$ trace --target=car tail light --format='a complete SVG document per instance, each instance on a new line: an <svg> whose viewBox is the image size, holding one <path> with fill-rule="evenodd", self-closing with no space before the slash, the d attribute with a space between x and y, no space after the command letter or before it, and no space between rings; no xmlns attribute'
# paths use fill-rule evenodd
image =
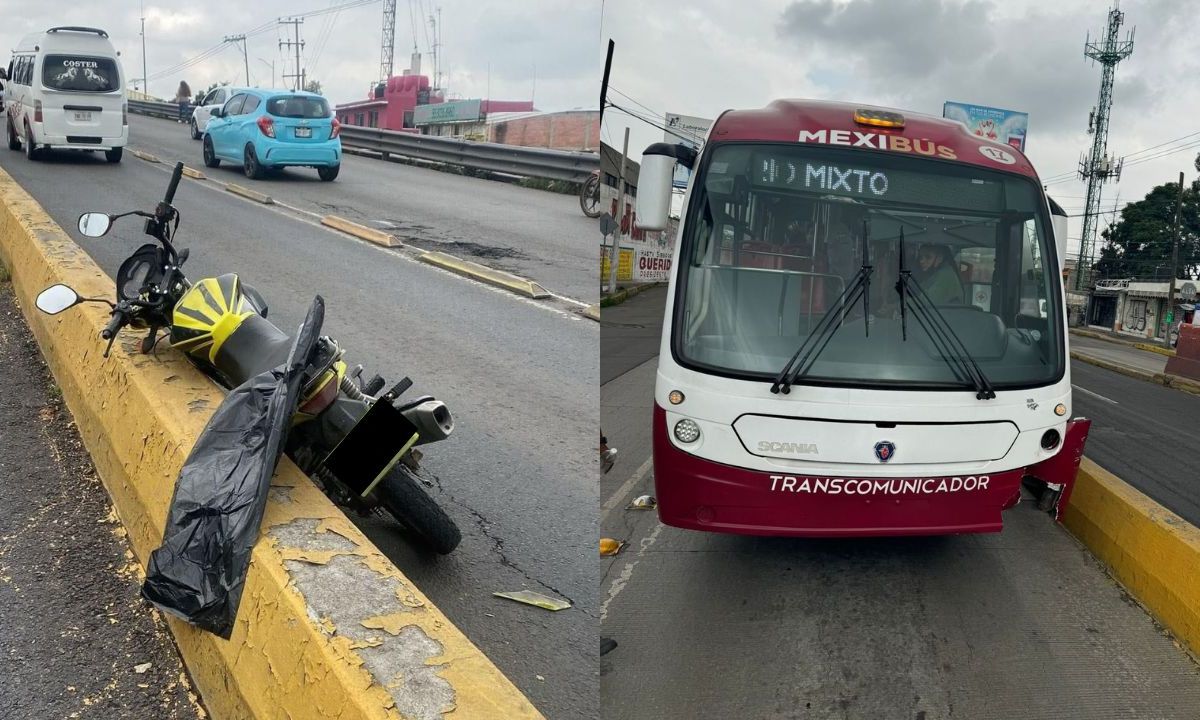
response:
<svg viewBox="0 0 1200 720"><path fill-rule="evenodd" d="M35 100L34 107L34 122L43 122L43 106L41 100Z"/></svg>
<svg viewBox="0 0 1200 720"><path fill-rule="evenodd" d="M276 137L273 118L265 115L259 117L256 123L263 134L268 137L274 138Z"/></svg>
<svg viewBox="0 0 1200 720"><path fill-rule="evenodd" d="M122 104L122 122L123 126L128 126L128 106L127 102Z"/></svg>
<svg viewBox="0 0 1200 720"><path fill-rule="evenodd" d="M341 125L340 121L335 117L332 120L331 125L332 129L330 139L339 137L340 133Z"/></svg>

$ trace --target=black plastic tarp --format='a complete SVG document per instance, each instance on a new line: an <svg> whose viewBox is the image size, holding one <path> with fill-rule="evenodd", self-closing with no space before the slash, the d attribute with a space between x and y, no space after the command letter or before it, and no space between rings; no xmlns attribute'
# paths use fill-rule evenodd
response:
<svg viewBox="0 0 1200 720"><path fill-rule="evenodd" d="M302 372L321 330L324 313L323 299L317 296L297 334L286 364L255 376L230 392L207 424L181 470L173 496L162 545L152 553L142 593L153 605L228 640L234 625L252 549L258 538L272 476L286 443L286 438L298 401Z"/></svg>

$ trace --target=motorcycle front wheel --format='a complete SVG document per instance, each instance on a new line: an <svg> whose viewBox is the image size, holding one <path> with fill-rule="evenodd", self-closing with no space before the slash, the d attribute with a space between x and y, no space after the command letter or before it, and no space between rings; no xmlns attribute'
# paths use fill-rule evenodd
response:
<svg viewBox="0 0 1200 720"><path fill-rule="evenodd" d="M600 201L600 183L598 175L590 175L581 188L580 197L580 203L581 209L585 215L590 218L597 218L601 216Z"/></svg>
<svg viewBox="0 0 1200 720"><path fill-rule="evenodd" d="M450 554L461 542L461 533L456 524L422 487L420 481L403 465L397 464L379 483L373 492L379 503L397 520L417 535L425 546L440 554Z"/></svg>

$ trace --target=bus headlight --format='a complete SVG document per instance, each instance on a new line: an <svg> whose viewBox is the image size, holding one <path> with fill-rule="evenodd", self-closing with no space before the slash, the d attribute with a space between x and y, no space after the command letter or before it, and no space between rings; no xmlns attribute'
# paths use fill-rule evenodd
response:
<svg viewBox="0 0 1200 720"><path fill-rule="evenodd" d="M700 436L701 432L698 424L689 419L682 419L677 422L674 427L674 436L681 442L687 444L695 442Z"/></svg>

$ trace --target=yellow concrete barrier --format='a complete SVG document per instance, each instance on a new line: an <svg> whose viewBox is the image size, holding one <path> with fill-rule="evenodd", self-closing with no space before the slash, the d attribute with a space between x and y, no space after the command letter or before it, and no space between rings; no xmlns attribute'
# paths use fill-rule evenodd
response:
<svg viewBox="0 0 1200 720"><path fill-rule="evenodd" d="M200 180L207 179L204 173L185 165L182 169L182 174L191 178Z"/></svg>
<svg viewBox="0 0 1200 720"><path fill-rule="evenodd" d="M273 198L268 195L234 183L228 183L225 187L226 191L263 204L274 204Z"/></svg>
<svg viewBox="0 0 1200 720"><path fill-rule="evenodd" d="M522 277L440 252L426 252L419 256L420 261L437 266L449 271L498 287L505 289L528 298L540 299L550 297L550 293L537 283Z"/></svg>
<svg viewBox="0 0 1200 720"><path fill-rule="evenodd" d="M1200 530L1161 506L1117 477L1084 458L1063 521L1068 530L1078 538L1109 568L1112 575L1195 655L1200 657Z"/></svg>
<svg viewBox="0 0 1200 720"><path fill-rule="evenodd" d="M402 245L395 237L388 233L353 222L335 215L327 215L322 217L321 222L323 224L351 235L385 247L394 247Z"/></svg>
<svg viewBox="0 0 1200 720"><path fill-rule="evenodd" d="M154 155L143 151L131 148L130 153L136 157L150 163L161 163L160 159Z"/></svg>
<svg viewBox="0 0 1200 720"><path fill-rule="evenodd" d="M342 720L416 718L542 718L522 694L286 457L274 478L261 537L254 550L235 629L228 642L169 617L179 649L211 713L216 718L338 718ZM32 303L39 291L52 283L65 282L87 297L112 297L114 283L9 175L0 170L0 259L10 272L16 294L142 565L160 541L178 471L202 428L223 398L222 391L173 350L161 349L151 356L137 353L138 337L124 333L108 359L103 358L99 333L108 319L105 306L86 303L52 318L37 312Z"/></svg>

